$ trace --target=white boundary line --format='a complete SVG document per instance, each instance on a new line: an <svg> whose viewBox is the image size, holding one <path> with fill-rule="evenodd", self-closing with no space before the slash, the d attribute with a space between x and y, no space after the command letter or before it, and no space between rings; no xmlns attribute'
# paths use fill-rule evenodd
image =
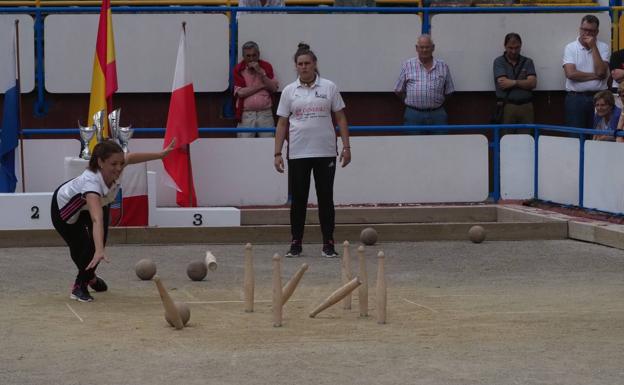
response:
<svg viewBox="0 0 624 385"><path fill-rule="evenodd" d="M439 312L431 308L424 305L419 304L415 302L409 300L405 298L403 298L401 299L409 303L425 309L430 311L434 313L438 313Z"/></svg>
<svg viewBox="0 0 624 385"><path fill-rule="evenodd" d="M221 301L188 301L185 303L190 304L212 304L231 303L244 303L244 301L240 300L223 300ZM255 300L254 303L268 303L272 302L272 300ZM301 302L304 300L290 300L287 302Z"/></svg>
<svg viewBox="0 0 624 385"><path fill-rule="evenodd" d="M74 311L74 310L67 302L66 304L67 308L78 318L81 323L84 323L83 319L78 315L76 311Z"/></svg>

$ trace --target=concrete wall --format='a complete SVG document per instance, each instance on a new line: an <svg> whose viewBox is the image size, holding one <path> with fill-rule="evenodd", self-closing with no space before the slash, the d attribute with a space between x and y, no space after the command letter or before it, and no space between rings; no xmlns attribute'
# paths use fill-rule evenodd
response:
<svg viewBox="0 0 624 385"><path fill-rule="evenodd" d="M239 45L248 40L256 40L261 46L262 56L273 63L282 87L296 78L292 57L298 42L307 41L318 55L322 75L335 81L343 92L392 92L402 60L415 55L414 44L421 31L419 15L398 14L245 14L239 17ZM432 17L432 35L436 44L435 55L448 62L458 91L493 91L492 60L503 52L503 36L509 32L517 32L524 38L523 52L534 59L538 76L538 90L560 90L565 87L561 61L564 46L577 37L581 13L506 14L439 14ZM181 21L187 21L190 66L197 92L220 92L227 89L229 72L228 51L229 25L224 14L119 14L113 16L119 84L119 92L170 92ZM54 14L45 17L45 86L47 91L55 93L89 93L98 14ZM21 19L24 31L22 37L24 90L31 91L34 80L32 17L25 15L0 15L0 30L6 30L17 16ZM610 43L610 20L607 13L596 13L602 24L599 39ZM7 33L0 33L0 48L8 45ZM8 58L0 56L0 69L6 67Z"/></svg>

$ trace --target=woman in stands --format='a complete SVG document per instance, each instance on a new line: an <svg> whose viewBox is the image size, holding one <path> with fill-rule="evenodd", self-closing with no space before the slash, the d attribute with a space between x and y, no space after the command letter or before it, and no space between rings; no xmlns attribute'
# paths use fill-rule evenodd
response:
<svg viewBox="0 0 624 385"><path fill-rule="evenodd" d="M94 298L89 294L88 286L98 292L107 291L107 286L103 279L96 276L95 271L99 263L103 260L108 261L105 248L108 230L109 214L109 204L114 201L119 189L121 173L126 165L140 163L166 157L175 145L175 138L162 152L124 154L121 147L113 140L104 140L95 146L87 168L80 176L66 182L57 188L52 196L51 211L52 223L69 247L71 258L79 270L73 286L70 298L83 302L90 302Z"/></svg>
<svg viewBox="0 0 624 385"><path fill-rule="evenodd" d="M604 130L608 130L613 132L617 129L621 114L621 110L615 106L615 99L612 92L607 90L603 90L596 93L593 98L594 101L595 113L593 124L593 129ZM615 137L612 135L593 135L593 140L606 141L615 141Z"/></svg>
<svg viewBox="0 0 624 385"><path fill-rule="evenodd" d="M275 143L274 166L278 172L284 172L284 164L282 149L288 131L288 160L289 178L292 198L290 211L291 231L292 238L290 248L285 257L296 257L301 255L311 174L313 173L318 201L318 209L323 241L322 256L331 258L339 255L335 252L333 235L335 224L335 213L333 199L333 189L338 151L335 128L332 118L332 112L338 125L342 146L339 157L342 167L347 166L351 160L351 153L347 120L344 111L345 105L335 84L329 80L320 77L317 65L317 57L307 44L300 43L294 56L294 60L298 77L296 81L286 86L282 92L277 112L279 118L276 129Z"/></svg>

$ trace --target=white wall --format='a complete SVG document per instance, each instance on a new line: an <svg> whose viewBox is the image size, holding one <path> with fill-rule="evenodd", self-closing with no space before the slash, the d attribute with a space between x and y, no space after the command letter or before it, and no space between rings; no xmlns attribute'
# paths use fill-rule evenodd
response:
<svg viewBox="0 0 624 385"><path fill-rule="evenodd" d="M565 204L579 205L579 140L575 138L552 137L548 136L540 136L538 147L538 198L544 200Z"/></svg>
<svg viewBox="0 0 624 385"><path fill-rule="evenodd" d="M501 140L500 145L500 185L501 199L529 199L533 197L534 193L534 138L529 135L523 134L521 135L504 135Z"/></svg>
<svg viewBox="0 0 624 385"><path fill-rule="evenodd" d="M227 17L222 14L113 14L113 19L119 92L171 92L182 20L186 22L188 51L187 56L195 91L200 92L219 92L228 89L228 68L229 34ZM45 17L45 50L46 90L55 93L89 93L91 88L91 80L99 15L79 14L56 14Z"/></svg>
<svg viewBox="0 0 624 385"><path fill-rule="evenodd" d="M435 55L444 59L448 64L452 73L456 90L461 91L494 91L493 60L504 52L504 36L510 32L519 33L523 41L522 54L533 59L538 79L537 90L565 90L565 81L562 65L562 58L565 45L577 38L581 19L586 13L553 14L549 13L533 14L439 14L433 16L431 33L436 46ZM600 19L600 30L599 39L610 45L611 37L611 23L608 13L592 13Z"/></svg>
<svg viewBox="0 0 624 385"><path fill-rule="evenodd" d="M272 63L282 87L296 79L292 57L300 40L309 43L318 56L321 75L337 83L342 92L391 92L404 59L415 56L414 43L422 31L419 15L398 14L240 14L238 39L239 47L248 40L259 42L262 57ZM493 91L492 61L503 52L503 40L506 33L517 32L523 37L523 53L534 60L538 77L538 90L564 90L562 59L564 46L577 37L580 20L584 13L489 14L438 14L432 16L432 33L436 46L435 55L449 63L457 91ZM228 51L228 22L224 14L113 14L119 92L170 92L181 20L187 21L190 60L195 89L200 92L219 92L227 89L229 72ZM88 93L90 86L98 14L48 15L45 20L45 49L46 89L51 92ZM594 13L601 21L600 40L610 43L610 20L607 13Z"/></svg>
<svg viewBox="0 0 624 385"><path fill-rule="evenodd" d="M486 200L488 192L488 143L482 135L414 136L352 137L353 163L346 168L338 168L335 185L335 200L336 204L375 203L475 202ZM273 168L273 138L249 139L215 138L197 140L191 147L195 184L200 206L221 206L276 205L285 204L287 197L287 175L277 173ZM619 165L624 163L624 144L585 141L584 206L611 212L624 213L624 176L618 172ZM577 138L541 136L539 141L538 198L559 203L578 205L579 142ZM64 157L77 155L80 147L78 141L73 139L42 140L24 140L26 186L29 193L49 193L65 180ZM527 199L533 197L533 138L527 135L504 135L501 141L501 195L503 199ZM175 206L175 191L157 179L158 207ZM130 143L130 151L158 151L162 146L162 139L133 139ZM152 161L147 164L147 170L162 173L162 161ZM18 193L21 189L20 156L17 152ZM4 208L13 205L1 195L0 203ZM312 187L309 201L315 204L316 198ZM28 215L30 202L20 209Z"/></svg>
<svg viewBox="0 0 624 385"><path fill-rule="evenodd" d="M584 199L584 206L589 208L618 213L624 213L624 174L620 170L620 165L624 164L624 146L622 143L591 141L585 141L585 148Z"/></svg>
<svg viewBox="0 0 624 385"><path fill-rule="evenodd" d="M336 204L369 203L455 202L486 200L488 192L488 150L486 138L481 135L464 135L448 136L431 136L357 137L352 138L353 163L346 168L338 168L335 186L335 200ZM200 206L281 205L287 201L287 174L278 174L273 167L273 138L248 139L221 138L217 139L200 139L191 144L191 152L195 186ZM64 157L78 154L79 146L78 140L25 140L27 192L50 192L64 181ZM132 139L130 143L130 151L156 151L162 147L162 139ZM158 206L175 206L175 191L158 180ZM162 161L148 162L148 170L162 173ZM311 194L310 201L316 202L315 194Z"/></svg>
<svg viewBox="0 0 624 385"><path fill-rule="evenodd" d="M0 53L0 93L4 93L9 86L14 84L15 80L8 75L10 67L16 65L9 54L14 40L14 21L19 20L20 80L21 93L27 93L32 91L34 87L34 80L35 76L34 69L34 36L33 19L30 15L10 14L0 14Z"/></svg>
<svg viewBox="0 0 624 385"><path fill-rule="evenodd" d="M299 42L304 41L309 44L317 56L321 76L334 81L342 92L371 92L392 91L400 71L402 61L415 55L414 43L421 32L421 22L418 15L401 14L245 14L240 16L238 41L240 58L240 48L245 41L252 40L259 44L262 57L273 65L281 88L296 79L296 75L293 57Z"/></svg>

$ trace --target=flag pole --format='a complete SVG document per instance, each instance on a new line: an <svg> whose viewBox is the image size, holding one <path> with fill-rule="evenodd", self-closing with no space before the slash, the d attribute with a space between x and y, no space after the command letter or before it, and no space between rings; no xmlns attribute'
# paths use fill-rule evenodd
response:
<svg viewBox="0 0 624 385"><path fill-rule="evenodd" d="M15 38L16 50L16 73L18 88L18 118L19 132L20 150L21 178L22 192L26 192L25 185L25 176L24 153L24 142L23 131L21 122L22 122L21 90L20 77L20 62L19 39L19 20L16 18L14 22L15 26L15 32L16 40Z"/></svg>
<svg viewBox="0 0 624 385"><path fill-rule="evenodd" d="M187 184L189 198L188 207L194 207L193 202L193 184L191 160L190 149L190 144L186 144L186 153L188 165L188 175L191 176L187 179L188 185ZM185 36L185 43L186 41L186 21L182 21L182 26L183 32Z"/></svg>

